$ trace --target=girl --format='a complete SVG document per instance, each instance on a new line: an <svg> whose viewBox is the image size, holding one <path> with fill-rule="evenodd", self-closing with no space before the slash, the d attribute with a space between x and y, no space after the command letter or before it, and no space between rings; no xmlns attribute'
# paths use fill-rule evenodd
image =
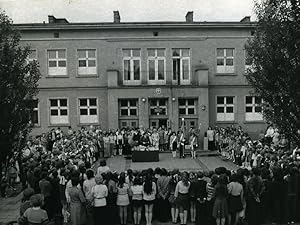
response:
<svg viewBox="0 0 300 225"><path fill-rule="evenodd" d="M186 225L187 223L187 211L189 207L189 190L190 186L189 177L187 172L184 172L182 175L182 180L177 183L174 195L176 200L176 203L179 208L179 213L180 217L181 225Z"/></svg>
<svg viewBox="0 0 300 225"><path fill-rule="evenodd" d="M133 185L131 186L132 196L133 213L134 221L134 225L139 225L141 221L141 215L143 203L143 190L142 181L140 177L138 176L136 177L135 177L133 181Z"/></svg>
<svg viewBox="0 0 300 225"><path fill-rule="evenodd" d="M119 211L120 221L121 225L123 225L127 223L127 207L129 204L129 193L130 191L129 186L125 181L125 177L126 177L124 172L123 171L120 175L117 186L118 191L117 200L117 204L119 207Z"/></svg>
<svg viewBox="0 0 300 225"><path fill-rule="evenodd" d="M172 132L170 139L170 148L172 152L172 157L175 158L176 158L177 142L177 137L175 133L176 132Z"/></svg>
<svg viewBox="0 0 300 225"><path fill-rule="evenodd" d="M193 159L196 159L196 151L197 145L196 140L196 136L193 132L190 138L190 142L191 156Z"/></svg>
<svg viewBox="0 0 300 225"><path fill-rule="evenodd" d="M143 185L143 198L145 206L145 211L146 225L150 225L152 224L153 206L155 200L156 192L156 184L154 183L152 179L152 175L148 172L146 175L144 184Z"/></svg>

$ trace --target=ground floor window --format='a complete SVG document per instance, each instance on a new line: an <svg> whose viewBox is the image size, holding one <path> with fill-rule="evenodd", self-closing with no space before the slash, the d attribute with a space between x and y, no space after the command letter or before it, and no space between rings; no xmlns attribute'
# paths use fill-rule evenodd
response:
<svg viewBox="0 0 300 225"><path fill-rule="evenodd" d="M50 123L53 124L68 124L69 122L68 103L68 99L66 98L57 98L53 99L49 99L50 103Z"/></svg>
<svg viewBox="0 0 300 225"><path fill-rule="evenodd" d="M234 121L235 117L234 119L235 114L234 111L235 103L234 105L235 97L233 96L217 96L217 121Z"/></svg>
<svg viewBox="0 0 300 225"><path fill-rule="evenodd" d="M79 98L79 110L80 120L80 124L89 124L98 123L98 111L97 102L97 98Z"/></svg>
<svg viewBox="0 0 300 225"><path fill-rule="evenodd" d="M261 103L262 105L262 101L261 97L257 96L245 96L245 120L248 121L262 121L263 119L262 108Z"/></svg>
<svg viewBox="0 0 300 225"><path fill-rule="evenodd" d="M137 128L138 126L138 120L120 119L119 121L119 125L120 129L125 128Z"/></svg>

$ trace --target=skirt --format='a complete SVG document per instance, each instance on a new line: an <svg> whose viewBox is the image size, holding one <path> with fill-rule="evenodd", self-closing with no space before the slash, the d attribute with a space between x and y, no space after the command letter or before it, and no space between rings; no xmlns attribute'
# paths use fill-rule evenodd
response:
<svg viewBox="0 0 300 225"><path fill-rule="evenodd" d="M183 208L184 210L188 210L189 208L189 194L187 193L188 194L183 194L179 193L178 196L175 201L176 203L176 205L179 209L180 207Z"/></svg>
<svg viewBox="0 0 300 225"><path fill-rule="evenodd" d="M228 204L229 212L231 213L235 213L239 212L243 210L243 206L241 201L241 197L240 195L236 196L230 195L228 200Z"/></svg>
<svg viewBox="0 0 300 225"><path fill-rule="evenodd" d="M117 200L116 204L119 206L125 206L129 205L130 201L129 203L129 198L128 194L124 194L120 195L120 194L117 196Z"/></svg>
<svg viewBox="0 0 300 225"><path fill-rule="evenodd" d="M134 208L138 208L143 206L143 200L132 200L132 205Z"/></svg>
<svg viewBox="0 0 300 225"><path fill-rule="evenodd" d="M217 198L214 203L213 208L213 209L212 213L213 217L218 218L224 218L228 216L228 209L227 202L225 198L223 199L221 199Z"/></svg>

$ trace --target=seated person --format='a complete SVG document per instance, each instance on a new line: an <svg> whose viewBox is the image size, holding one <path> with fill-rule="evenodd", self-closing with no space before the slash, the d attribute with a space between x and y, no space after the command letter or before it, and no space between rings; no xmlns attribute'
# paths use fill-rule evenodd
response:
<svg viewBox="0 0 300 225"><path fill-rule="evenodd" d="M31 204L30 199L33 194L34 196L34 189L30 188L28 188L23 191L23 197L22 202L20 208L20 216L23 216L24 212L29 208L31 207Z"/></svg>

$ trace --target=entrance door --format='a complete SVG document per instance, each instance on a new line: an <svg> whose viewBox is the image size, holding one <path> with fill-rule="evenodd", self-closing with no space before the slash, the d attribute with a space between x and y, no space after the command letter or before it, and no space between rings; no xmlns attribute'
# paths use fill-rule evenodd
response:
<svg viewBox="0 0 300 225"><path fill-rule="evenodd" d="M186 131L190 130L190 128L194 129L197 128L197 119L185 118L184 120L180 119L179 123L181 128L182 126Z"/></svg>
<svg viewBox="0 0 300 225"><path fill-rule="evenodd" d="M150 119L149 124L150 122L150 127L157 128L159 127L159 120L157 119Z"/></svg>
<svg viewBox="0 0 300 225"><path fill-rule="evenodd" d="M164 127L166 130L167 126L167 119L159 119L159 124L158 122L159 127Z"/></svg>

